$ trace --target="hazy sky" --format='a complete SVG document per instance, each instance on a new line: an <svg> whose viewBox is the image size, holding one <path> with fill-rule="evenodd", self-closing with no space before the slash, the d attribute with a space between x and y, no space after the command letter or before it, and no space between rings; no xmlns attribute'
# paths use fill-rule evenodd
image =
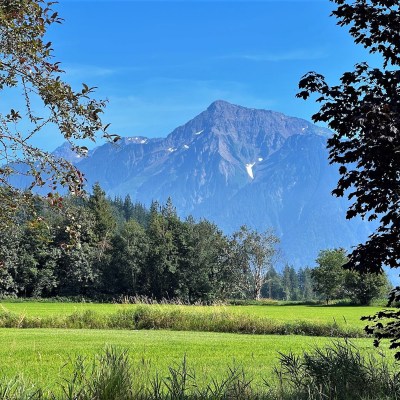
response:
<svg viewBox="0 0 400 400"><path fill-rule="evenodd" d="M202 111L214 100L221 99L248 107L271 109L310 120L318 106L312 101L305 102L295 98L298 81L304 73L314 70L326 75L334 83L343 71L350 70L356 62L370 58L363 48L354 44L346 29L338 27L334 18L329 16L334 5L328 0L302 1L174 1L119 1L61 0L55 7L65 22L52 28L49 37L53 44L56 58L67 72L65 78L77 88L81 81L98 88L97 97L110 99L104 119L111 124L112 132L125 136L164 136ZM49 150L60 144L62 140L53 135L44 144Z"/></svg>

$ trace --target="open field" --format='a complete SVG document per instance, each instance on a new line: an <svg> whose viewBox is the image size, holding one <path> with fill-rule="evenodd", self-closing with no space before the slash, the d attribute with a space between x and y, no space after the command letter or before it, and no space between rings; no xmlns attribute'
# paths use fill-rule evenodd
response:
<svg viewBox="0 0 400 400"><path fill-rule="evenodd" d="M53 385L69 372L71 366L64 366L70 357L74 358L78 355L91 356L102 351L107 344L129 349L130 356L134 364L142 364L151 376L157 371L165 375L168 366L181 362L186 355L189 366L193 367L200 380L212 377L220 377L228 370L228 366L236 364L242 365L248 375L261 383L263 378L271 379L273 368L278 363L278 352L287 353L291 351L299 353L316 345L321 346L329 342L331 338L298 336L262 335L248 335L194 332L152 331L71 330L53 329L1 329L2 346L0 348L0 373L11 376L21 373L28 378L33 379L36 383ZM352 341L362 348L369 349L373 346L371 339L356 339Z"/></svg>
<svg viewBox="0 0 400 400"><path fill-rule="evenodd" d="M107 344L128 350L133 367L140 373L141 379L150 380L157 376L167 379L169 367L180 365L185 357L190 368L195 371L197 384L207 384L213 379L222 380L233 365L243 367L247 378L252 379L255 387L261 387L264 380L272 382L275 378L274 367L278 366L279 354L292 352L299 354L316 346L323 347L348 331L357 336L362 335L365 322L359 320L360 316L373 314L381 308L375 307L315 306L295 305L229 306L211 306L98 304L88 303L2 302L0 306L0 324L11 322L10 327L0 329L2 344L0 351L0 376L11 377L21 374L28 380L44 388L53 390L66 376L70 379L73 366L71 361L82 355L91 361L96 354L101 354ZM351 339L363 353L374 352L371 338ZM24 329L13 329L14 323ZM29 328L32 324L38 328ZM54 324L58 329L50 328Z"/></svg>
<svg viewBox="0 0 400 400"><path fill-rule="evenodd" d="M277 322L284 322L303 321L311 323L320 324L331 323L336 322L339 326L353 328L360 328L360 332L365 325L365 322L360 320L360 316L371 315L383 308L379 307L335 306L305 305L274 305L252 306L194 306L172 305L152 305L151 307L162 310L178 310L183 313L198 313L202 314L223 313L258 317L271 319ZM89 310L103 315L110 314L123 310L135 310L138 305L112 304L80 303L13 302L0 302L0 312L5 310L22 315L36 317L66 316L76 312L83 312Z"/></svg>
<svg viewBox="0 0 400 400"><path fill-rule="evenodd" d="M86 303L52 302L38 302L34 301L18 302L6 302L2 301L0 304L0 310L6 310L20 314L25 314L30 316L41 317L60 315L67 315L76 312L90 310L105 314L109 314L121 309L135 307L135 305L112 304L108 303L101 304L97 303Z"/></svg>

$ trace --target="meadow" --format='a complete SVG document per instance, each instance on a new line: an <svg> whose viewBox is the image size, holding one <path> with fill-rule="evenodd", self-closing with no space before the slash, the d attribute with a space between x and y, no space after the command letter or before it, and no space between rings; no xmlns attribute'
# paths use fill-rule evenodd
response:
<svg viewBox="0 0 400 400"><path fill-rule="evenodd" d="M313 324L328 324L335 323L339 326L362 330L366 323L360 320L360 316L371 315L379 311L383 307L361 306L287 305L266 305L232 306L219 305L211 306L155 304L150 307L163 312L174 312L204 315L208 316L214 314L222 313L241 316L269 319L279 323L301 321ZM0 311L8 311L22 316L43 318L48 317L58 317L90 311L103 316L122 311L133 311L144 305L130 304L113 304L107 303L103 304L89 303L57 303L35 302L0 302Z"/></svg>
<svg viewBox="0 0 400 400"><path fill-rule="evenodd" d="M2 338L2 345L0 349L0 371L10 377L22 371L24 375L44 384L53 384L69 371L70 365L66 364L69 359L81 355L89 357L99 353L108 345L114 345L128 350L133 364L141 364L152 376L157 371L165 375L169 366L180 364L185 356L189 366L193 367L201 380L207 376L220 377L230 366L237 365L243 366L248 375L255 378L260 382L270 377L277 360L278 351L286 353L292 351L298 354L302 351L317 345L321 346L329 342L330 338L271 335L248 335L202 332L155 331L70 330L58 329L2 329L0 334ZM372 342L367 339L358 339L354 342L367 349Z"/></svg>
<svg viewBox="0 0 400 400"><path fill-rule="evenodd" d="M248 306L190 306L176 305L65 303L24 302L1 302L0 323L5 316L17 317L18 327L1 328L0 369L1 375L7 377L22 375L29 381L46 388L53 388L72 372L74 359L80 355L90 361L108 345L128 350L130 363L146 377L167 376L171 366L178 367L185 358L190 369L196 373L196 381L202 384L213 379L222 379L226 372L240 366L256 386L272 380L279 358L279 353L287 354L291 352L298 355L308 350L329 344L336 336L340 336L346 331L353 332L355 337L363 335L364 322L359 320L360 316L374 314L379 307L309 306L300 305ZM373 352L371 338L356 338L351 341L365 353ZM250 325L249 331L243 330L244 334L215 331L223 321L226 329L234 329L241 320L244 326ZM284 331L277 330L272 334L253 334L262 326L273 327L286 327ZM137 317L147 316L152 325L137 327ZM311 335L307 335L304 329L291 333L288 329L299 327L314 327ZM98 329L97 324L115 321L104 329ZM28 324L40 321L37 328L30 328ZM72 322L67 328L62 325L66 321ZM328 326L330 335L322 335ZM50 326L59 323L58 329ZM331 326L336 326L337 330L333 331ZM231 317L231 323L225 323Z"/></svg>

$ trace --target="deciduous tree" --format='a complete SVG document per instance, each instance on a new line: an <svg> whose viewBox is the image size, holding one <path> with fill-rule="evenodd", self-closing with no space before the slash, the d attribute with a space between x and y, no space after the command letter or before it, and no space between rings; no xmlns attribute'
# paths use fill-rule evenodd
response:
<svg viewBox="0 0 400 400"><path fill-rule="evenodd" d="M100 117L107 102L91 98L94 90L85 84L77 91L62 79L63 73L59 62L53 58L52 43L47 41L46 32L50 26L63 22L57 12L52 9L55 3L42 0L2 0L0 4L0 89L3 97L13 98L14 94L21 99L12 104L12 101L6 101L0 110L0 197L2 206L0 213L0 227L6 227L13 216L17 207L17 200L24 202L29 200L29 196L21 196L12 179L17 175L26 175L29 179L29 188L48 186L49 200L54 201L51 193L61 185L67 188L70 193L81 194L84 181L82 174L69 162L58 158L36 146L34 140L39 133L45 129L60 135L79 153L84 155L88 148L78 143L80 139L94 140L98 134L108 139L118 139L116 135L109 134ZM3 195L11 192L13 196Z"/></svg>
<svg viewBox="0 0 400 400"><path fill-rule="evenodd" d="M234 234L234 238L238 243L238 248L243 257L245 263L249 274L250 274L252 290L254 299L259 300L261 296L261 289L266 279L268 271L272 268L277 252L277 246L279 242L279 238L271 231L259 232L251 229L246 226L242 226L239 231Z"/></svg>
<svg viewBox="0 0 400 400"><path fill-rule="evenodd" d="M386 275L387 274L361 273L357 271L346 271L344 286L346 294L354 302L363 305L369 305L374 299L385 298L390 290L390 284Z"/></svg>
<svg viewBox="0 0 400 400"><path fill-rule="evenodd" d="M324 250L320 252L315 262L319 265L311 271L311 275L313 283L313 290L326 301L327 305L330 300L343 297L344 291L343 285L345 272L342 266L347 263L348 259L345 249L334 249L332 250Z"/></svg>

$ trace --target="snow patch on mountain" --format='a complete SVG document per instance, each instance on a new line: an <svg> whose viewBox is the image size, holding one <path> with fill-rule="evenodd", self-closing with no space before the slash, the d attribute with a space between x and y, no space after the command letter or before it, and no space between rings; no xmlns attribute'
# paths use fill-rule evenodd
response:
<svg viewBox="0 0 400 400"><path fill-rule="evenodd" d="M253 169L252 169L255 164L256 163L249 163L244 166L246 166L246 170L251 179L254 179Z"/></svg>
<svg viewBox="0 0 400 400"><path fill-rule="evenodd" d="M125 142L131 142L137 144L144 144L148 142L148 139L147 139L143 137L139 137L135 136L136 137L129 137L125 138Z"/></svg>

